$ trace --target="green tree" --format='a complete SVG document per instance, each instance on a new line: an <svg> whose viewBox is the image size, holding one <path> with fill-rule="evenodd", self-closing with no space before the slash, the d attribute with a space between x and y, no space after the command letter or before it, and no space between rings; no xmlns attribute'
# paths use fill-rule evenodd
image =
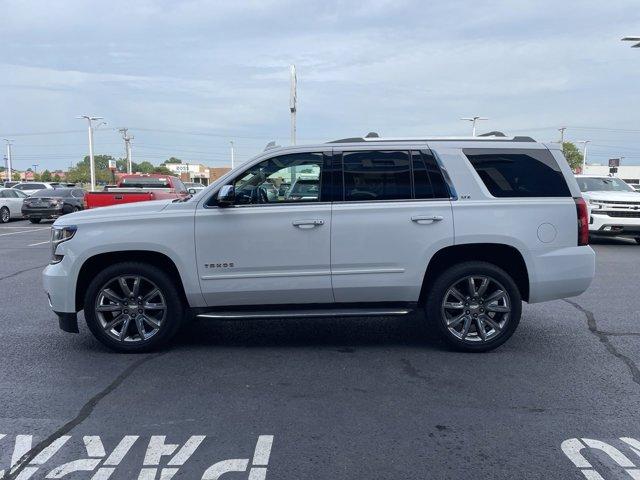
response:
<svg viewBox="0 0 640 480"><path fill-rule="evenodd" d="M139 164L138 165L137 171L141 172L142 173L153 173L154 169L154 165L147 161L144 161Z"/></svg>
<svg viewBox="0 0 640 480"><path fill-rule="evenodd" d="M169 159L164 162L165 163L177 164L181 164L183 163L182 160L175 157L170 157Z"/></svg>
<svg viewBox="0 0 640 480"><path fill-rule="evenodd" d="M53 176L53 181L56 182L60 182L61 180L61 178L59 174L57 173L56 172Z"/></svg>
<svg viewBox="0 0 640 480"><path fill-rule="evenodd" d="M163 165L161 165L154 168L153 173L167 175L172 175L172 173L168 168Z"/></svg>
<svg viewBox="0 0 640 480"><path fill-rule="evenodd" d="M18 172L12 172L12 180L15 181L19 181L21 180L20 173Z"/></svg>
<svg viewBox="0 0 640 480"><path fill-rule="evenodd" d="M583 156L576 146L576 145L571 142L563 142L563 152L565 157L571 168L574 172L582 167L583 160Z"/></svg>
<svg viewBox="0 0 640 480"><path fill-rule="evenodd" d="M52 180L52 175L50 171L48 170L44 170L40 176L41 181L47 182L51 182Z"/></svg>

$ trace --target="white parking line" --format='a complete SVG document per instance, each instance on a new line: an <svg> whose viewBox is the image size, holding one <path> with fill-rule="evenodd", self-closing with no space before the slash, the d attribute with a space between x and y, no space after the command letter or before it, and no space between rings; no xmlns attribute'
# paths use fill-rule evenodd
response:
<svg viewBox="0 0 640 480"><path fill-rule="evenodd" d="M26 230L24 231L15 232L5 233L1 233L0 236L5 236L18 234L25 233L32 233L35 231L31 230ZM41 230L45 230L43 229L38 229Z"/></svg>
<svg viewBox="0 0 640 480"><path fill-rule="evenodd" d="M46 240L48 241L40 242L28 245L30 247L34 246L41 245L45 244L50 243L50 240Z"/></svg>
<svg viewBox="0 0 640 480"><path fill-rule="evenodd" d="M0 226L0 229L23 229L42 230L46 230L50 228L51 227L40 227L22 226Z"/></svg>

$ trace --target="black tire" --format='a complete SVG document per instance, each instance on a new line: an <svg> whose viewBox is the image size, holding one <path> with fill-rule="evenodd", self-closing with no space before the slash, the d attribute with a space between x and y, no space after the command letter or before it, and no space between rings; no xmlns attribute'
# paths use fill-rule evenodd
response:
<svg viewBox="0 0 640 480"><path fill-rule="evenodd" d="M153 265L137 262L124 262L111 265L96 275L89 285L84 298L84 312L87 325L95 337L102 343L109 348L119 352L138 353L156 350L165 345L171 340L180 327L185 316L185 307L176 285L168 274ZM139 276L153 283L161 293L166 304L166 312L156 333L146 340L138 340L131 342L116 340L103 328L96 310L98 298L101 290L122 275L127 276ZM135 313L136 306L130 309ZM136 328L133 322L131 328Z"/></svg>
<svg viewBox="0 0 640 480"><path fill-rule="evenodd" d="M40 223L42 219L40 218L31 218L29 219L31 223L35 224L39 224Z"/></svg>
<svg viewBox="0 0 640 480"><path fill-rule="evenodd" d="M7 207L4 207L0 208L0 223L8 223L10 220L10 212L8 208Z"/></svg>
<svg viewBox="0 0 640 480"><path fill-rule="evenodd" d="M457 350L471 352L483 352L492 350L501 345L512 336L518 325L522 310L522 299L517 286L511 276L500 268L491 263L475 261L456 264L440 274L431 285L427 294L425 307L427 319L431 324L435 326L442 339L450 346ZM489 283L489 288L495 284L494 294L499 289L503 290L506 294L501 301L507 302L510 307L510 313L489 313L489 309L483 309L488 303L473 300L469 303L465 303L470 287L464 291L455 290L464 295L465 299L457 303L454 309L446 310L444 304L446 295L450 288L465 280L471 276L483 277L492 279L495 283ZM445 317L458 309L462 309L460 314L471 319L470 328L474 331L461 338L462 332L452 333ZM491 327L488 322L484 323L486 340L482 340L473 312L483 319L488 317L494 323L503 323L499 329ZM491 291L487 291L487 295L491 297ZM465 323L460 326L463 331ZM481 283L481 278L475 281ZM471 305L470 307L459 305Z"/></svg>

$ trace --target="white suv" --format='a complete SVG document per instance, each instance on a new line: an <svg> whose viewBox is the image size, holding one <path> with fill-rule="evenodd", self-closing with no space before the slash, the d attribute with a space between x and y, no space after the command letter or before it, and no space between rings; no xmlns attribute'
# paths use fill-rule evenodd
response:
<svg viewBox="0 0 640 480"><path fill-rule="evenodd" d="M428 139L385 139L370 136L340 140L325 144L271 149L234 170L191 199L130 204L75 213L56 220L52 234L52 262L44 271L44 286L63 331L78 332L77 313L82 310L89 328L103 344L120 351L141 351L155 348L169 340L183 323L192 316L214 319L282 317L404 315L423 308L430 323L450 345L461 350L484 351L497 347L512 335L520 319L522 301L539 302L578 295L587 289L594 275L595 254L588 244L588 212L576 182L558 146L540 144L527 137L491 137ZM300 177L318 182L318 195L269 195L264 185L293 184Z"/></svg>
<svg viewBox="0 0 640 480"><path fill-rule="evenodd" d="M577 181L584 198L588 204L590 216L589 223L590 234L596 236L628 236L634 238L640 245L640 193L622 180L611 176L577 175Z"/></svg>

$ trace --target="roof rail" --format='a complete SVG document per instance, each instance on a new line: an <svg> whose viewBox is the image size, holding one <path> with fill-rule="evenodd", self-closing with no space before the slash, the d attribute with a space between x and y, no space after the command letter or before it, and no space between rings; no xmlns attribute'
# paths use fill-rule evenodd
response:
<svg viewBox="0 0 640 480"><path fill-rule="evenodd" d="M524 142L535 142L534 138L527 136L521 136L507 137L503 132L489 132L489 133L473 137L419 137L397 138L372 137L368 135L367 137L351 137L326 142L330 144L335 143L362 143L366 142L370 143L379 142L395 142L418 141L481 141Z"/></svg>

